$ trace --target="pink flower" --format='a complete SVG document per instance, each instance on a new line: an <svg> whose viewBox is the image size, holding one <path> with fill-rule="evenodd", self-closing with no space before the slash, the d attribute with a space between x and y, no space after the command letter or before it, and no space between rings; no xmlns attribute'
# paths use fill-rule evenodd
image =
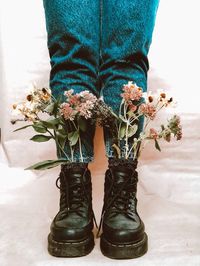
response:
<svg viewBox="0 0 200 266"><path fill-rule="evenodd" d="M80 100L78 95L77 94L70 96L70 97L68 101L71 106L74 106L72 105L76 106L80 104Z"/></svg>
<svg viewBox="0 0 200 266"><path fill-rule="evenodd" d="M156 140L157 139L159 138L159 134L158 133L154 128L150 128L149 137Z"/></svg>
<svg viewBox="0 0 200 266"><path fill-rule="evenodd" d="M93 95L93 94L86 90L79 93L73 94L74 91L73 90L69 90L64 93L64 94L67 98L66 102L61 105L61 113L64 117L67 121L67 119L74 120L77 115L82 116L86 118L87 119L91 117L92 116L92 112L91 111L94 107L95 103L97 100L96 96Z"/></svg>
<svg viewBox="0 0 200 266"><path fill-rule="evenodd" d="M64 94L67 98L70 98L74 92L74 90L72 89L65 91Z"/></svg>
<svg viewBox="0 0 200 266"><path fill-rule="evenodd" d="M95 103L97 99L96 96L89 92L89 91L86 90L81 92L80 91L79 95L83 102L84 100L84 102L88 101L92 103Z"/></svg>
<svg viewBox="0 0 200 266"><path fill-rule="evenodd" d="M143 114L148 117L152 120L155 118L156 114L156 110L155 106L149 103L142 103L139 107L139 111Z"/></svg>
<svg viewBox="0 0 200 266"><path fill-rule="evenodd" d="M133 82L128 82L128 84L124 85L122 90L124 91L121 95L124 99L127 102L136 100L137 101L141 99L142 97L142 89L135 84L131 83Z"/></svg>
<svg viewBox="0 0 200 266"><path fill-rule="evenodd" d="M82 103L77 109L79 113L79 115L85 117L86 119L90 118L92 114L91 109L93 108L88 108L88 107L87 103Z"/></svg>
<svg viewBox="0 0 200 266"><path fill-rule="evenodd" d="M63 114L64 119L67 120L67 119L74 120L76 113L75 109L74 111L73 109L70 105L69 103L63 103L62 105L61 103L61 107L60 111L62 116Z"/></svg>

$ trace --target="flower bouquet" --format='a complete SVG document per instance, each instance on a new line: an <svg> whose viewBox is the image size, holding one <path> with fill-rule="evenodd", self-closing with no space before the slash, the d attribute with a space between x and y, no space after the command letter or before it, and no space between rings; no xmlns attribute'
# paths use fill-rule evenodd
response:
<svg viewBox="0 0 200 266"><path fill-rule="evenodd" d="M46 160L35 164L27 168L30 170L42 170L52 168L62 164L74 162L74 152L78 147L80 155L80 161L83 161L81 137L82 132L86 131L87 119L91 118L92 114L92 110L97 100L97 97L87 91L83 91L75 94L73 90L69 90L64 93L64 102L60 98L56 99L51 93L51 90L46 88L41 89L34 86L23 102L13 105L13 114L21 117L10 121L14 124L19 121L25 121L29 124L14 130L15 132L29 127L32 127L36 134L29 140L36 142L45 142L52 140L55 142L58 159L50 160ZM66 151L66 146L68 146L70 150L70 156Z"/></svg>
<svg viewBox="0 0 200 266"><path fill-rule="evenodd" d="M105 127L109 130L112 140L112 146L116 158L123 158L128 159L132 153L132 159L138 159L145 145L149 141L154 141L156 149L161 150L159 142L162 139L170 142L172 135L179 141L182 136L182 129L179 116L173 115L165 125L161 124L160 129L155 129L149 126L151 122L155 119L158 113L162 109L169 106L173 103L173 99L169 97L163 92L156 95L143 93L142 89L132 82L127 82L129 83L123 86L121 96L122 98L118 115L102 99L98 99L93 94L86 90L76 94L72 89L65 91L64 96L64 100L60 98L56 99L52 94L50 89L44 88L41 89L34 86L23 102L13 105L14 115L20 115L20 118L12 119L13 124L19 121L24 121L29 123L28 124L13 131L18 131L30 127L37 133L29 140L36 142L45 142L52 140L55 142L58 158L53 160L47 160L34 164L26 169L42 170L51 168L63 164L74 162L74 151L78 148L80 155L80 161L83 161L82 149L81 134L87 130L87 121L88 119L94 123L98 123L100 126ZM138 122L144 117L144 125L142 131L138 129ZM67 144L70 150L70 156L65 149Z"/></svg>
<svg viewBox="0 0 200 266"><path fill-rule="evenodd" d="M172 97L167 97L166 93L162 92L159 92L155 94L149 93L144 93L140 87L139 87L131 81L123 86L121 96L122 98L118 114L114 113L112 109L101 100L97 102L98 105L95 109L98 124L103 127L107 127L112 139L112 146L115 152L115 157L128 159L129 158L138 159L147 142L154 141L156 150L162 151L158 142L163 139L169 143L173 136L179 141L182 137L182 127L180 122L180 118L177 114L172 116L165 125L161 123L160 129L155 129L150 126L152 121L156 118L158 113L163 109L173 105L174 103ZM141 120L144 125L142 132L139 126Z"/></svg>

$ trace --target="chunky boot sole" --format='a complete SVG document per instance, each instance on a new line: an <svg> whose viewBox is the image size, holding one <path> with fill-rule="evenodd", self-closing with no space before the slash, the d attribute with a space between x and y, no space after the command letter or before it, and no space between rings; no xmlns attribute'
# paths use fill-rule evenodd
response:
<svg viewBox="0 0 200 266"><path fill-rule="evenodd" d="M122 244L117 245L110 242L105 239L104 235L101 236L100 244L101 252L106 256L113 259L130 259L139 257L143 255L147 252L148 248L148 240L147 235L145 232L144 235L143 239L138 242L131 244Z"/></svg>
<svg viewBox="0 0 200 266"><path fill-rule="evenodd" d="M93 233L91 233L88 238L82 241L78 242L60 242L56 241L53 239L51 234L49 234L48 239L48 250L51 255L58 257L79 257L84 256L90 253L94 247L94 238Z"/></svg>

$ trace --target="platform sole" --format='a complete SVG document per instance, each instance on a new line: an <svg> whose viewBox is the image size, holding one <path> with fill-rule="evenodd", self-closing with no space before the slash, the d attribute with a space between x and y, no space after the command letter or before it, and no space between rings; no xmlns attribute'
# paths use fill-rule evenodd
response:
<svg viewBox="0 0 200 266"><path fill-rule="evenodd" d="M59 242L53 239L52 235L50 233L48 236L48 250L51 255L57 257L79 257L84 256L90 253L94 247L94 238L93 233L91 233L88 238L82 241L78 242Z"/></svg>
<svg viewBox="0 0 200 266"><path fill-rule="evenodd" d="M101 237L100 244L101 252L107 257L114 259L131 259L139 257L143 255L147 252L148 248L148 238L146 233L144 233L144 235L143 239L138 242L130 244L123 244L125 245L119 244L121 245L114 244L108 241L104 236L103 234Z"/></svg>

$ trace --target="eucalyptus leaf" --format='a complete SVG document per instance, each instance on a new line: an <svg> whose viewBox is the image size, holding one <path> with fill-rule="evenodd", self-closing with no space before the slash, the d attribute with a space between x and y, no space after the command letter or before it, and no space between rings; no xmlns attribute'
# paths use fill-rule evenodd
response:
<svg viewBox="0 0 200 266"><path fill-rule="evenodd" d="M60 119L58 118L53 118L52 120L52 118L45 121L43 121L41 122L45 125L44 126L50 129L55 129L58 124L60 123Z"/></svg>
<svg viewBox="0 0 200 266"><path fill-rule="evenodd" d="M62 148L63 149L64 149L67 138L66 135L64 138L62 134L62 136L60 135L56 136L58 137L58 141L60 145Z"/></svg>
<svg viewBox="0 0 200 266"><path fill-rule="evenodd" d="M48 136L40 134L41 135L36 135L31 138L30 140L34 141L35 142L44 142L48 141L53 137L49 136Z"/></svg>
<svg viewBox="0 0 200 266"><path fill-rule="evenodd" d="M46 111L47 113L51 113L49 114L53 113L53 112L55 108L55 103L54 102L50 104L43 110Z"/></svg>
<svg viewBox="0 0 200 266"><path fill-rule="evenodd" d="M131 137L136 133L138 129L138 125L135 124L133 125L132 126L128 128L128 132L127 137Z"/></svg>
<svg viewBox="0 0 200 266"><path fill-rule="evenodd" d="M123 139L125 135L126 131L126 125L124 124L122 124L120 128L120 129L119 135L120 139Z"/></svg>
<svg viewBox="0 0 200 266"><path fill-rule="evenodd" d="M139 120L135 113L134 112L130 110L127 114L129 118L134 118L135 120Z"/></svg>
<svg viewBox="0 0 200 266"><path fill-rule="evenodd" d="M59 159L57 160L46 160L35 164L25 169L26 170L43 170L52 168L57 166L61 164L65 164L70 162L66 159Z"/></svg>
<svg viewBox="0 0 200 266"><path fill-rule="evenodd" d="M33 127L36 132L41 133L46 133L47 131L46 127L41 123L39 121L38 123L34 123Z"/></svg>
<svg viewBox="0 0 200 266"><path fill-rule="evenodd" d="M68 135L68 139L70 143L70 146L74 146L77 142L79 137L79 132L77 131L72 131L74 132L70 132Z"/></svg>
<svg viewBox="0 0 200 266"><path fill-rule="evenodd" d="M54 104L53 115L56 116L57 116L57 115L59 111L59 107L61 103L62 99L62 98L61 94L60 96L58 96L57 100L54 100Z"/></svg>
<svg viewBox="0 0 200 266"><path fill-rule="evenodd" d="M68 134L66 130L62 127L59 126L59 129L56 131L63 135L67 136Z"/></svg>
<svg viewBox="0 0 200 266"><path fill-rule="evenodd" d="M67 134L63 134L59 132L57 134L58 139L67 139Z"/></svg>
<svg viewBox="0 0 200 266"><path fill-rule="evenodd" d="M59 143L62 148L64 148L66 142L68 138L69 137L65 134L66 135L59 133L57 133L57 138Z"/></svg>

